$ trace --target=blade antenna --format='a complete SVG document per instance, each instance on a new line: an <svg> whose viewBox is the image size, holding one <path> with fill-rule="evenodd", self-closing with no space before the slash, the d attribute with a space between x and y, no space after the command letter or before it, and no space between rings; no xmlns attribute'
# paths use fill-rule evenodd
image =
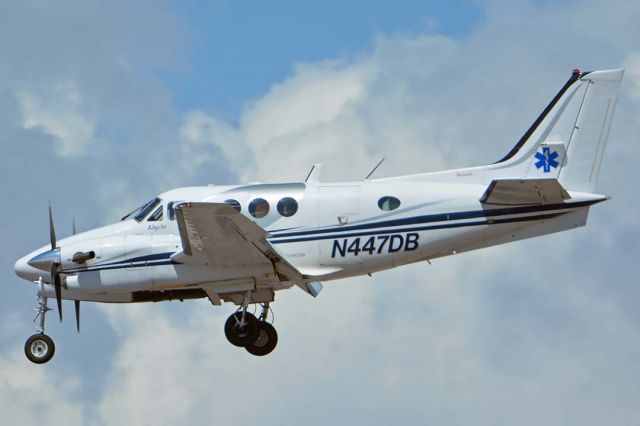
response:
<svg viewBox="0 0 640 426"><path fill-rule="evenodd" d="M365 178L365 180L368 180L379 167L385 160L386 158L383 157L371 171Z"/></svg>

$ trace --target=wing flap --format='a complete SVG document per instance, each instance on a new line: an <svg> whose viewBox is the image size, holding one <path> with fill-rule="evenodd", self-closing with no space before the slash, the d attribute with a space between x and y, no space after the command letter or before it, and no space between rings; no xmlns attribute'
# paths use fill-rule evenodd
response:
<svg viewBox="0 0 640 426"><path fill-rule="evenodd" d="M560 203L571 198L569 194L556 179L502 179L498 180L493 180L480 199L481 202L488 204L511 205L540 204L547 204Z"/></svg>

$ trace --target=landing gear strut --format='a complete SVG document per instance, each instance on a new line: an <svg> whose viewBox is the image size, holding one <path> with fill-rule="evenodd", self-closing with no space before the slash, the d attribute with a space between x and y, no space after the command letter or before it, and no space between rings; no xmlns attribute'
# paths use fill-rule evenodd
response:
<svg viewBox="0 0 640 426"><path fill-rule="evenodd" d="M235 313L230 316L225 324L225 334L228 340L236 346L243 347L250 353L256 356L263 356L272 352L275 348L277 344L278 338L276 330L270 323L266 322L269 310L269 303L262 303L262 311L259 319L246 311L247 307L245 304Z"/></svg>
<svg viewBox="0 0 640 426"><path fill-rule="evenodd" d="M37 296L38 305L35 309L37 313L34 319L34 323L38 332L27 339L24 349L27 358L34 363L41 364L48 362L53 356L55 352L55 345L52 339L44 333L45 321L45 313L52 309L47 307L47 298L43 296Z"/></svg>
<svg viewBox="0 0 640 426"><path fill-rule="evenodd" d="M224 329L227 340L232 344L239 347L243 347L251 343L257 338L259 331L257 318L247 311L251 296L250 292L247 292L244 297L241 307L226 320Z"/></svg>

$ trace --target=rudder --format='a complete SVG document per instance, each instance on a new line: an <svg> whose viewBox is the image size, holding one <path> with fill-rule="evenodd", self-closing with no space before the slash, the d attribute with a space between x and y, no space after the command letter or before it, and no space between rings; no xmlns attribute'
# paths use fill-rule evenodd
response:
<svg viewBox="0 0 640 426"><path fill-rule="evenodd" d="M559 180L564 187L570 190L589 192L594 191L613 116L618 93L624 72L623 69L591 72L582 78L586 84L586 89L569 139L565 146L566 150L566 156L560 171Z"/></svg>

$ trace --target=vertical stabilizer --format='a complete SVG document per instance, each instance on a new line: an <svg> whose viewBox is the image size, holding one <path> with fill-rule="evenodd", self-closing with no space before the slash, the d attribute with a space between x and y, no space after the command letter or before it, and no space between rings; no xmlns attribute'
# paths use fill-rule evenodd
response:
<svg viewBox="0 0 640 426"><path fill-rule="evenodd" d="M586 192L593 192L595 187L613 116L618 93L624 71L620 70L595 71L584 77L586 88L582 103L571 135L566 146L566 164L561 168L559 180L566 189Z"/></svg>
<svg viewBox="0 0 640 426"><path fill-rule="evenodd" d="M575 69L571 77L514 147L508 154L491 168L497 177L506 177L524 179L558 179L565 189L584 192L593 192L607 141L618 93L624 71L623 69L589 72L581 72Z"/></svg>

